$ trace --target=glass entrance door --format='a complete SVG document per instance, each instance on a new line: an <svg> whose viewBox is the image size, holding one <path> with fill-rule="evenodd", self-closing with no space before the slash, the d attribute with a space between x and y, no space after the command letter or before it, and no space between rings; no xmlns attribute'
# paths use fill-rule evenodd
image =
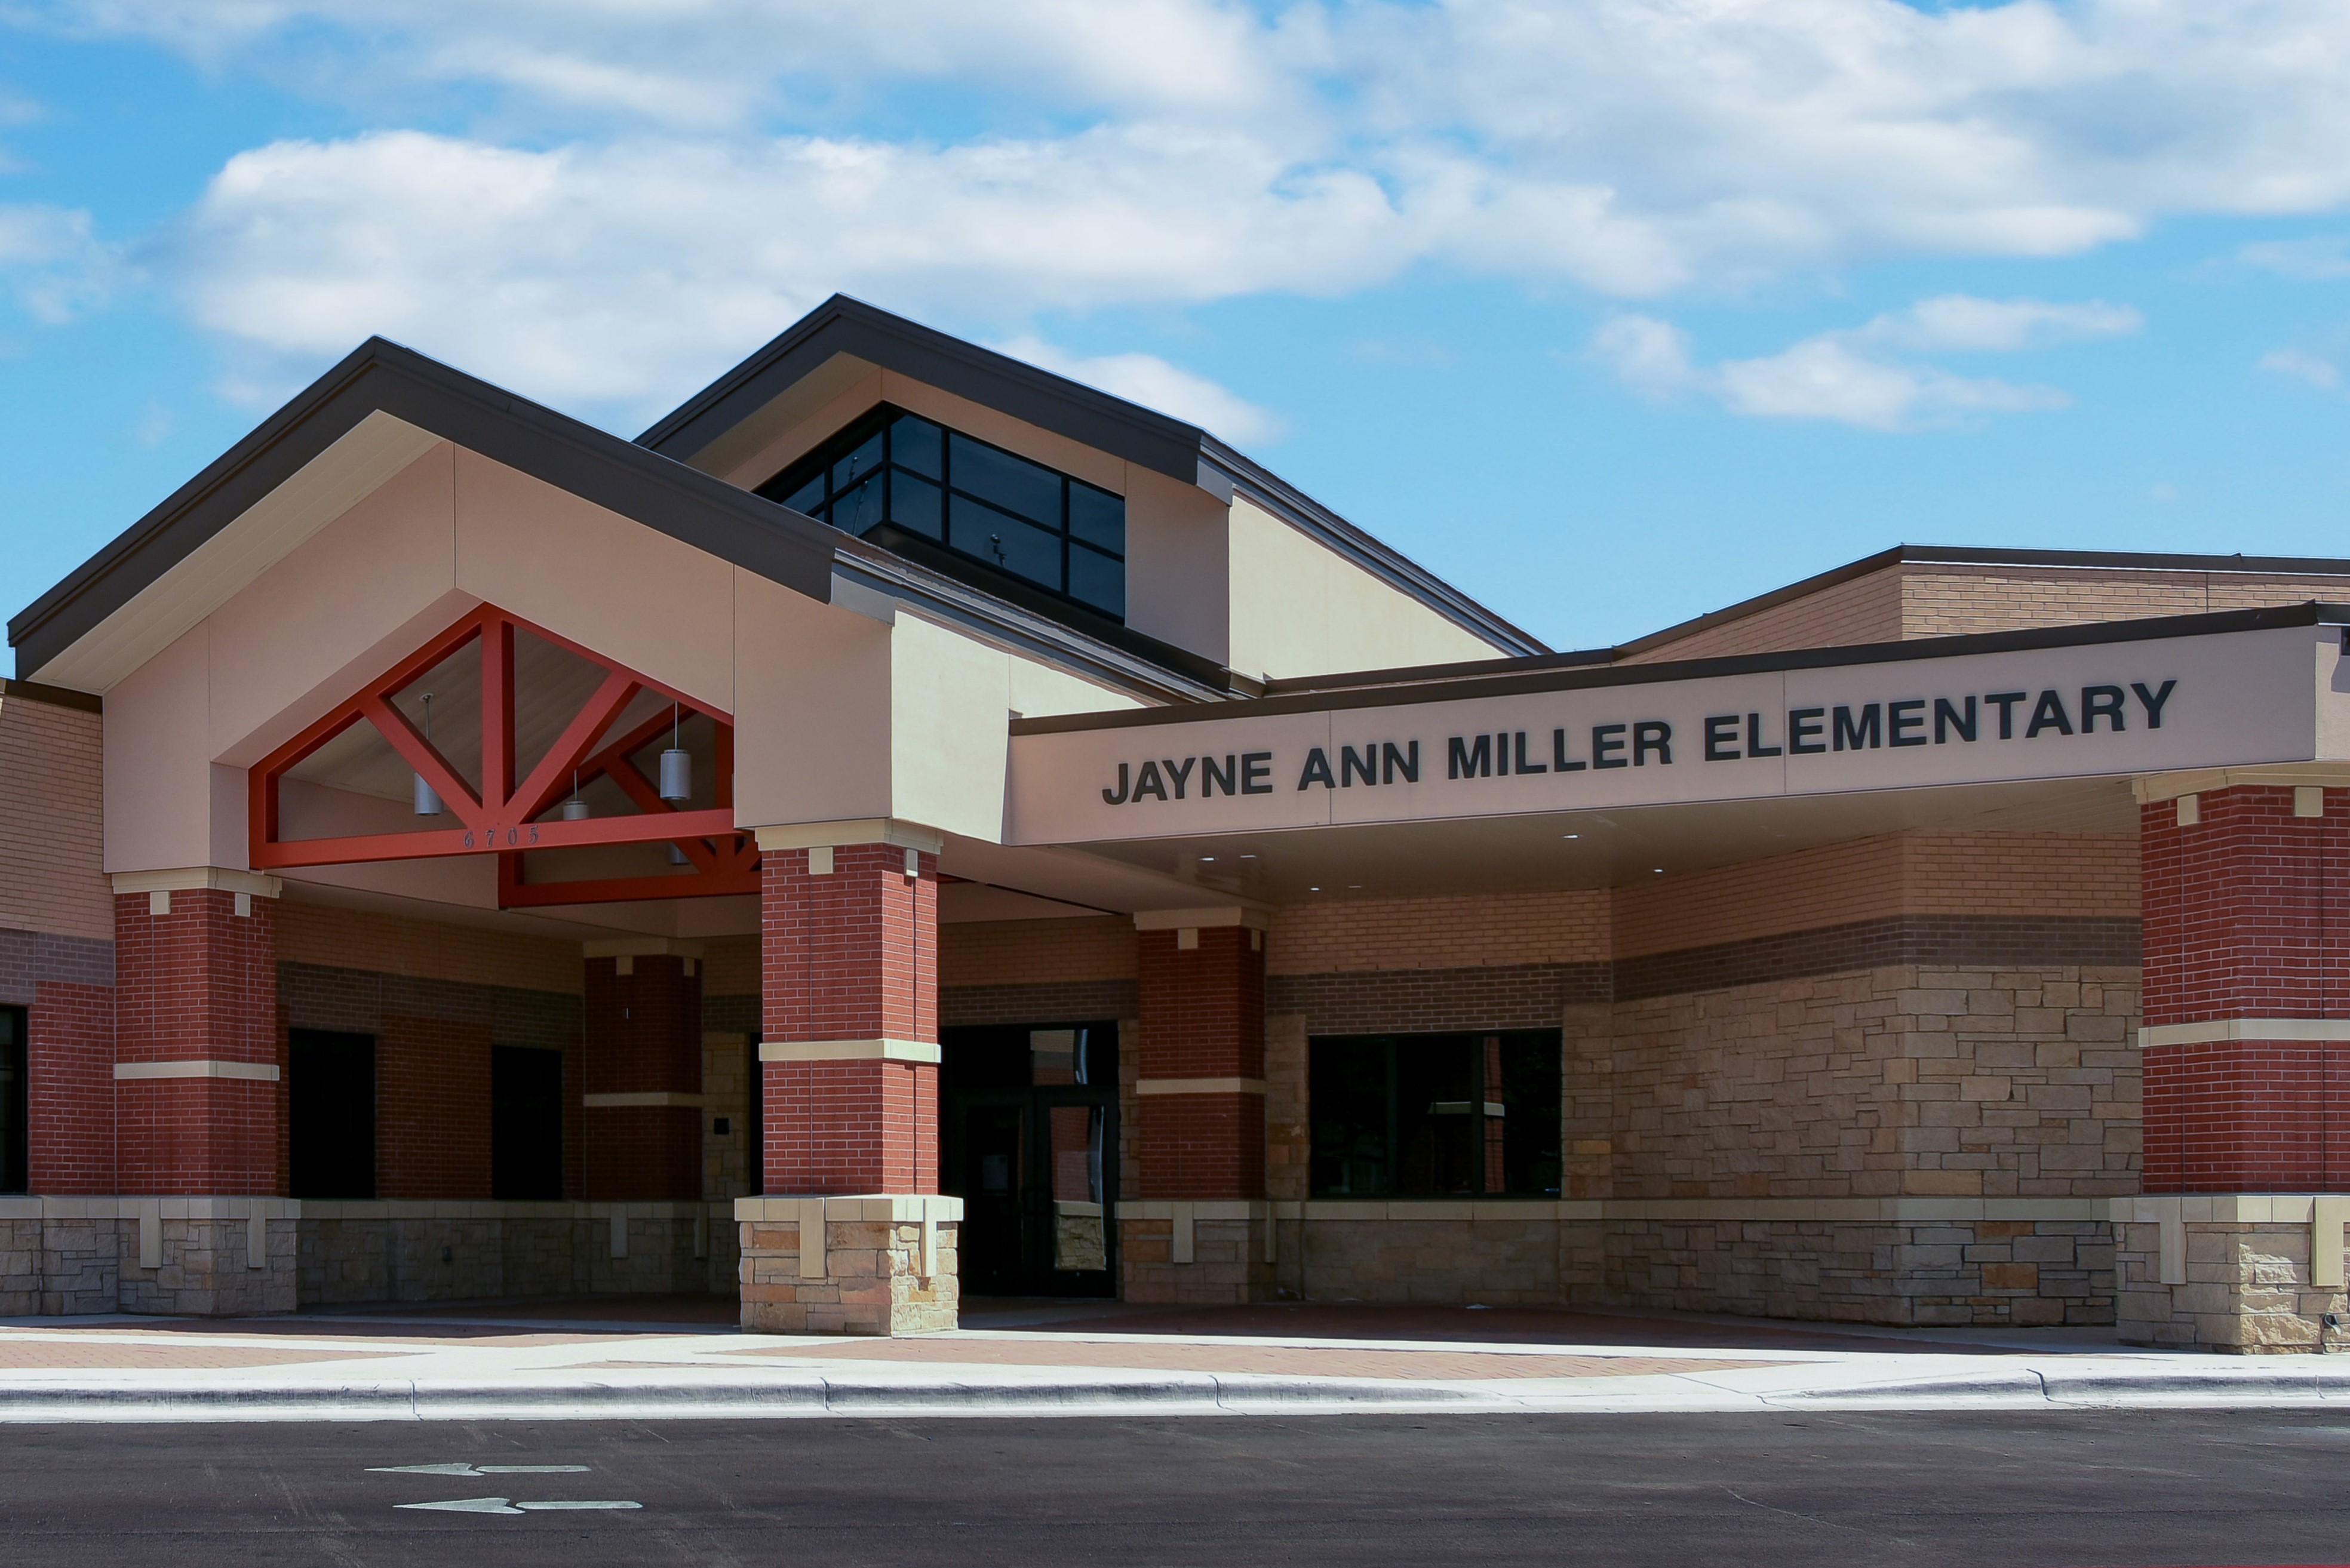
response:
<svg viewBox="0 0 2350 1568"><path fill-rule="evenodd" d="M964 1199L965 1215L960 1239L962 1290L969 1294L1115 1296L1115 1196L1117 1153L1117 1049L1115 1023L1079 1024L994 1026L942 1031L942 1189Z"/></svg>

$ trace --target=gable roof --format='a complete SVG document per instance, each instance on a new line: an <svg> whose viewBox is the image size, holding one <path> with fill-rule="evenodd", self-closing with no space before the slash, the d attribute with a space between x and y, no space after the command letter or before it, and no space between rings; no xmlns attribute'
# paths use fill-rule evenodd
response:
<svg viewBox="0 0 2350 1568"><path fill-rule="evenodd" d="M1238 493L1357 566L1510 655L1547 653L1544 644L1198 427L846 296L837 294L640 434L641 445L689 463L837 357L847 356L892 371L1230 500Z"/></svg>
<svg viewBox="0 0 2350 1568"><path fill-rule="evenodd" d="M830 600L836 531L637 443L632 443L380 337L371 337L163 502L10 620L7 632L21 671L39 672L237 521L262 504L330 448L381 416L380 431L407 430L411 444L391 449L400 466L436 439L452 441L825 603Z"/></svg>

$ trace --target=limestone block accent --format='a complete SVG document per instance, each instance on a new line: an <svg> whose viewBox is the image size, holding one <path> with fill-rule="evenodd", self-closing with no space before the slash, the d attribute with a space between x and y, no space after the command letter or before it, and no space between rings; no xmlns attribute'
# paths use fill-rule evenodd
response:
<svg viewBox="0 0 2350 1568"><path fill-rule="evenodd" d="M2317 1352L2350 1347L2350 1335L2323 1326L2326 1313L2350 1317L2350 1293L2344 1289L2345 1220L2350 1218L2350 1196L2305 1194L2147 1195L2113 1200L2112 1216L2118 1244L2118 1334L2126 1342L2244 1355Z"/></svg>
<svg viewBox="0 0 2350 1568"><path fill-rule="evenodd" d="M803 1334L909 1334L953 1329L959 1318L958 1238L962 1211L961 1199L932 1194L742 1198L733 1205L739 1233L738 1273L742 1326L745 1332Z"/></svg>
<svg viewBox="0 0 2350 1568"><path fill-rule="evenodd" d="M1122 1300L1192 1304L1232 1304L1276 1299L1280 1238L1274 1202L1266 1200L1160 1200L1121 1201L1118 1206Z"/></svg>
<svg viewBox="0 0 2350 1568"><path fill-rule="evenodd" d="M116 1199L117 1298L120 1312L174 1315L237 1316L290 1312L296 1306L298 1202L280 1198L191 1198Z"/></svg>
<svg viewBox="0 0 2350 1568"><path fill-rule="evenodd" d="M302 1207L298 1297L303 1304L452 1301L496 1297L602 1293L725 1293L732 1289L733 1244L726 1204L706 1202L514 1202L434 1200L311 1201Z"/></svg>

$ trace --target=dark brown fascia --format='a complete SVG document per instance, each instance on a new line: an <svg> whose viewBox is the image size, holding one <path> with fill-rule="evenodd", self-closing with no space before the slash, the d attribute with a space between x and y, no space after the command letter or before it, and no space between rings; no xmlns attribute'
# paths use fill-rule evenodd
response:
<svg viewBox="0 0 2350 1568"><path fill-rule="evenodd" d="M1396 706L1419 702L1661 683L1718 677L1918 660L2042 649L2120 643L2323 625L2350 625L2350 604L2313 601L2301 604L2134 620L1638 664L1594 659L1576 667L1571 656L1485 661L1482 666L1450 665L1386 672L1387 680L1374 686L1295 691L1203 708L1117 711L1024 719L1012 723L1013 734L1036 734Z"/></svg>
<svg viewBox="0 0 2350 1568"><path fill-rule="evenodd" d="M1887 568L1906 565L2001 566L2063 569L2165 572L2216 572L2350 576L2350 559L2018 549L1901 545L1620 644L1613 651L1617 658L1640 654Z"/></svg>
<svg viewBox="0 0 2350 1568"><path fill-rule="evenodd" d="M1474 634L1523 655L1546 652L1545 645L1201 429L844 296L835 296L643 432L639 443L687 462L837 355L850 355L1186 483L1198 484L1229 504L1237 491L1339 555Z"/></svg>
<svg viewBox="0 0 2350 1568"><path fill-rule="evenodd" d="M94 713L101 713L103 710L102 699L97 695L65 688L9 678L0 678L0 701L24 701Z"/></svg>
<svg viewBox="0 0 2350 1568"><path fill-rule="evenodd" d="M161 504L10 620L8 631L21 667L39 669L95 628L371 414L381 411L822 602L829 601L836 531L691 467L525 400L382 338L369 338Z"/></svg>

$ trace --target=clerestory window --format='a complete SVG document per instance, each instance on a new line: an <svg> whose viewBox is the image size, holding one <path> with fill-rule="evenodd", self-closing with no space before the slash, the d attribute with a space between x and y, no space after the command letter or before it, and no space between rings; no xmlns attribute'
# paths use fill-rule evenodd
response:
<svg viewBox="0 0 2350 1568"><path fill-rule="evenodd" d="M849 532L896 546L910 537L1122 620L1125 607L1125 505L1123 497L902 410L883 404L757 489L759 494Z"/></svg>

